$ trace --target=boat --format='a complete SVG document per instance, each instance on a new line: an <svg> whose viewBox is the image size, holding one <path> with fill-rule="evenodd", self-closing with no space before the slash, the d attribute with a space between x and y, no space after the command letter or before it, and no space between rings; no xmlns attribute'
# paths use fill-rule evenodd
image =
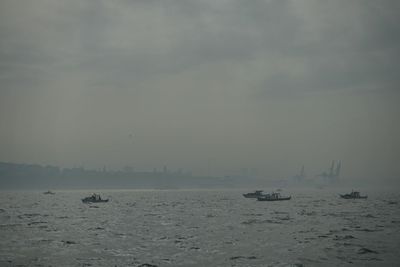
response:
<svg viewBox="0 0 400 267"><path fill-rule="evenodd" d="M263 190L255 190L254 192L248 193L243 194L244 197L247 198L256 198L260 197L264 195L263 192Z"/></svg>
<svg viewBox="0 0 400 267"><path fill-rule="evenodd" d="M110 200L108 199L102 199L100 195L95 193L93 194L91 195L93 196L86 197L82 199L82 202L85 203L96 203L107 202Z"/></svg>
<svg viewBox="0 0 400 267"><path fill-rule="evenodd" d="M342 195L341 193L340 196L340 197L346 199L365 199L367 198L366 194L365 196L361 196L360 193L361 192L355 191L350 192L352 193Z"/></svg>
<svg viewBox="0 0 400 267"><path fill-rule="evenodd" d="M290 200L291 198L291 196L285 197L280 195L280 193L273 192L273 193L260 196L261 197L257 197L257 200L260 201L277 201Z"/></svg>
<svg viewBox="0 0 400 267"><path fill-rule="evenodd" d="M45 192L42 193L45 194L49 194L54 195L55 193L49 190Z"/></svg>

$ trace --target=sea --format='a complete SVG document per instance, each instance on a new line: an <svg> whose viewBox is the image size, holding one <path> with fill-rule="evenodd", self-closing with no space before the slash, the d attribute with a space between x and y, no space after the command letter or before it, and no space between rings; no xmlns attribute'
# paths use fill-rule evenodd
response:
<svg viewBox="0 0 400 267"><path fill-rule="evenodd" d="M399 193L368 192L368 199L349 200L341 199L336 190L296 190L286 189L280 194L293 196L291 200L270 202L245 198L241 195L251 190L86 190L54 191L55 195L45 194L41 191L0 191L0 266L139 266L143 267L166 266L371 266L400 266L400 197ZM110 202L88 204L82 203L81 199L97 192Z"/></svg>

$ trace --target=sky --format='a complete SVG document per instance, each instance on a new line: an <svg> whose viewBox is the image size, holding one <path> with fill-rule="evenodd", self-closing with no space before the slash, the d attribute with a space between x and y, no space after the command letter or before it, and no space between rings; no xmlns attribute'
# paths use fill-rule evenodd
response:
<svg viewBox="0 0 400 267"><path fill-rule="evenodd" d="M200 1L166 0L111 1L51 0L24 1L2 0L0 4L0 161L57 165L68 167L77 166L118 169L128 165L140 170L160 169L165 165L172 170L182 168L198 174L220 175L233 174L246 167L261 176L273 179L295 175L304 164L308 175L313 176L329 168L332 160L342 160L342 178L374 180L400 179L400 87L400 33L399 19L400 5L399 1L320 1L282 0L272 1L204 0Z"/></svg>

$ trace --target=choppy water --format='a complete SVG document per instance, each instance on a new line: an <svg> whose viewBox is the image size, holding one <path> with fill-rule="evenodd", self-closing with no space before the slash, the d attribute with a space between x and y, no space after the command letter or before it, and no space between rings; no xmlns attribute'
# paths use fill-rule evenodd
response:
<svg viewBox="0 0 400 267"><path fill-rule="evenodd" d="M292 201L260 202L242 197L243 191L155 191L100 191L103 196L111 199L110 203L84 204L79 200L92 192L80 191L56 191L56 195L45 195L40 192L0 192L0 266L284 266L395 266L400 264L400 230L399 195L369 194L368 200L342 200L333 192L320 191L284 192L292 195Z"/></svg>

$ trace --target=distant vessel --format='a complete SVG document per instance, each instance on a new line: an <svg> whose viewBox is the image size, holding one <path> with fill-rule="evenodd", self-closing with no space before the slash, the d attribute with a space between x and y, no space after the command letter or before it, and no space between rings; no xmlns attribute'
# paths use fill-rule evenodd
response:
<svg viewBox="0 0 400 267"><path fill-rule="evenodd" d="M95 194L95 192L92 196L86 197L82 199L82 202L85 203L92 203L107 202L110 200L108 199L101 199L101 196L99 194Z"/></svg>
<svg viewBox="0 0 400 267"><path fill-rule="evenodd" d="M244 194L242 195L246 198L256 198L260 197L264 195L263 192L263 190L256 190L256 191L249 193Z"/></svg>
<svg viewBox="0 0 400 267"><path fill-rule="evenodd" d="M54 195L55 193L49 190L45 192L42 193L45 194L49 194Z"/></svg>
<svg viewBox="0 0 400 267"><path fill-rule="evenodd" d="M342 195L340 193L340 197L346 199L365 199L367 198L366 194L365 196L361 196L360 193L361 192L353 191L351 193Z"/></svg>
<svg viewBox="0 0 400 267"><path fill-rule="evenodd" d="M285 197L281 196L280 193L272 192L274 193L263 195L257 198L258 201L275 201L290 200L291 198L291 196Z"/></svg>

